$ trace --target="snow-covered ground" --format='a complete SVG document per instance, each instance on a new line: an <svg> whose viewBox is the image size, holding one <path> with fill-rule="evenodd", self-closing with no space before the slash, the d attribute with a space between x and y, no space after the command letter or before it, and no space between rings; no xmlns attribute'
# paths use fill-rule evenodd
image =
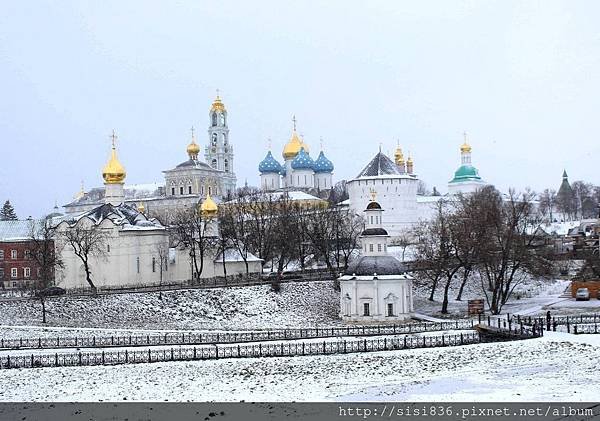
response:
<svg viewBox="0 0 600 421"><path fill-rule="evenodd" d="M271 292L269 285L207 289L195 289L163 292L161 301L158 293L138 293L80 297L57 297L47 301L48 317L48 326L101 328L110 329L168 329L192 330L215 329L228 329L303 328L339 324L339 295L333 288L333 282L306 282L302 283L283 283L279 293ZM39 302L32 300L0 301L0 324L18 326L41 325L41 308Z"/></svg>
<svg viewBox="0 0 600 421"><path fill-rule="evenodd" d="M589 386L597 384L598 371L591 361L600 361L600 336L576 336L560 333L549 333L543 338L516 342L474 345L455 347L327 356L183 362L112 366L10 370L0 370L0 382L12 386L0 389L0 401L120 401L125 400L158 401L334 401L338 400L481 401L592 401L597 399L599 389Z"/></svg>

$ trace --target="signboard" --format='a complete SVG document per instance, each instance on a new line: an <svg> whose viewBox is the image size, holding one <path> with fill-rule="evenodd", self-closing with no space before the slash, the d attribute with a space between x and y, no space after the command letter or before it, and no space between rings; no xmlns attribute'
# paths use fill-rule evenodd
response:
<svg viewBox="0 0 600 421"><path fill-rule="evenodd" d="M482 299L477 299L473 300L468 300L468 314L471 315L483 314L484 312L484 300Z"/></svg>

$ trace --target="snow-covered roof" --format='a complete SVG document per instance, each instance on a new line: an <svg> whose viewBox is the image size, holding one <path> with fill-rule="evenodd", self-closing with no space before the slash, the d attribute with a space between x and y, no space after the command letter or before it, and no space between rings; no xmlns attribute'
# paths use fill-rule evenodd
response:
<svg viewBox="0 0 600 421"><path fill-rule="evenodd" d="M575 228L577 228L581 225L580 221L569 221L565 222L556 222L548 224L544 224L538 227L546 233L550 235L557 235L562 236L566 235Z"/></svg>
<svg viewBox="0 0 600 421"><path fill-rule="evenodd" d="M283 195L287 195L288 198L293 201L316 201L323 202L324 200L318 197L314 196L302 191L278 191L274 192L269 192L265 193L265 197L274 201L281 199ZM232 200L225 203L233 204L237 202L237 198Z"/></svg>
<svg viewBox="0 0 600 421"><path fill-rule="evenodd" d="M30 236L33 220L16 220L14 221L0 221L0 241L8 242L11 241L20 241L27 240Z"/></svg>
<svg viewBox="0 0 600 421"><path fill-rule="evenodd" d="M107 203L90 210L64 220L70 225L73 225L83 218L88 218L96 225L100 224L107 219L116 225L121 226L123 230L163 230L166 228L156 220L147 218L144 214L127 204L121 204L117 206Z"/></svg>
<svg viewBox="0 0 600 421"><path fill-rule="evenodd" d="M399 168L391 159L381 152L379 152L367 165L358 175L356 178L371 177L386 175L404 175Z"/></svg>
<svg viewBox="0 0 600 421"><path fill-rule="evenodd" d="M124 195L126 200L131 201L154 198L164 196L164 183L153 182L155 183L134 184L126 185L124 187ZM86 192L80 197L63 206L67 207L81 205L90 205L103 203L105 195L105 187L95 187Z"/></svg>

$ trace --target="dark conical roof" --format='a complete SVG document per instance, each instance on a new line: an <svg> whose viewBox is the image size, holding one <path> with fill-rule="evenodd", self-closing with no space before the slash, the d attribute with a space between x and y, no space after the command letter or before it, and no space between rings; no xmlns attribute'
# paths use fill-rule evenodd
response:
<svg viewBox="0 0 600 421"><path fill-rule="evenodd" d="M400 175L402 174L397 166L391 159L381 152L379 152L359 174L357 178L363 177L367 177L383 175Z"/></svg>

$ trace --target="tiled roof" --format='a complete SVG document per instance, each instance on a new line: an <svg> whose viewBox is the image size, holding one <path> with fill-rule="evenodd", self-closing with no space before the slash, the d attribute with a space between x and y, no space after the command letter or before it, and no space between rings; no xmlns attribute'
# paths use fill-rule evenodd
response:
<svg viewBox="0 0 600 421"><path fill-rule="evenodd" d="M381 152L379 152L359 174L356 178L365 177L369 177L383 175L402 175L398 167L391 159Z"/></svg>

